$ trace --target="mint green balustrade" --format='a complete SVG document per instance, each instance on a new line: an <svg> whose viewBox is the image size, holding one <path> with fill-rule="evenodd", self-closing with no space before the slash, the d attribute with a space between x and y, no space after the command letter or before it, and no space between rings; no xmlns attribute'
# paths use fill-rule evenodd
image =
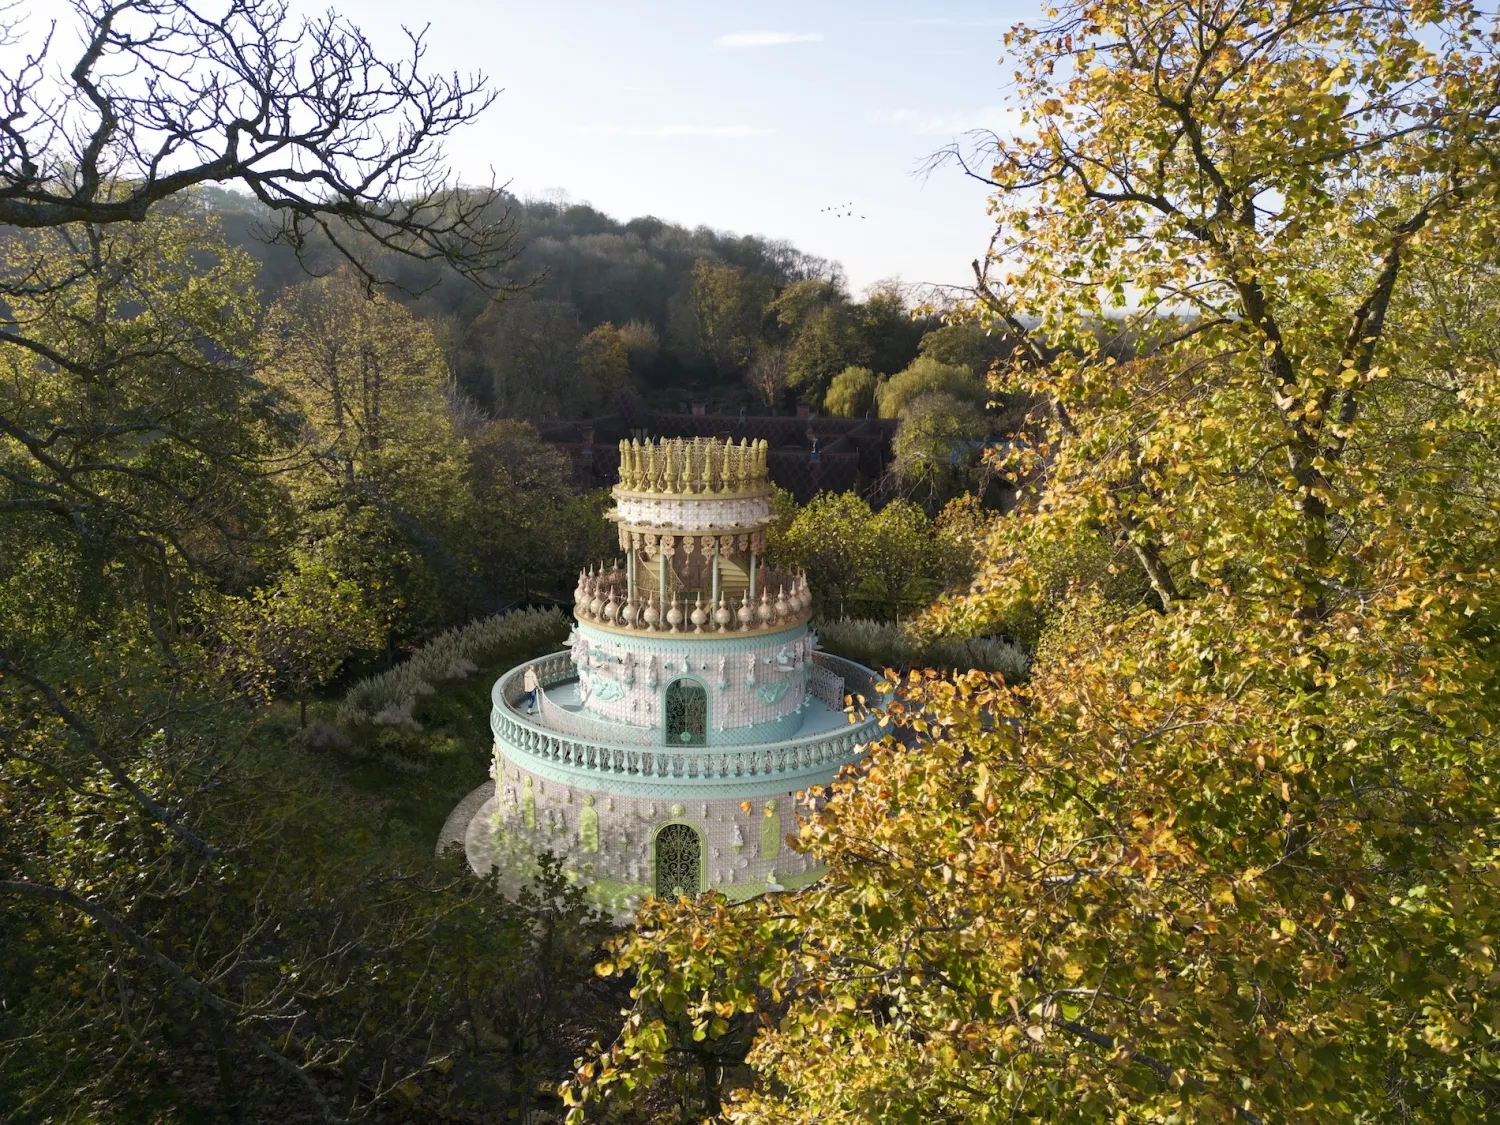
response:
<svg viewBox="0 0 1500 1125"><path fill-rule="evenodd" d="M861 756L865 743L878 735L879 714L873 712L859 721L776 742L681 748L611 740L550 729L543 718L525 716L522 702L524 665L504 675L493 687L491 724L499 752L530 772L578 788L627 795L688 795L692 797L750 797L784 793L831 782L841 768ZM864 666L819 652L814 663L842 681L845 690L878 701L877 676ZM563 651L533 662L543 688L574 677L570 654ZM601 734L612 724L595 723Z"/></svg>

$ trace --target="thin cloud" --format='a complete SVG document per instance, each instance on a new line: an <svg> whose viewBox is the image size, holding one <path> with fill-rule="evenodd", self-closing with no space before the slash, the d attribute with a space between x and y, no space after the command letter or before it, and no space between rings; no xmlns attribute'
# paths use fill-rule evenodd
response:
<svg viewBox="0 0 1500 1125"><path fill-rule="evenodd" d="M723 49L759 48L809 42L820 42L825 38L821 33L809 32L749 31L721 35L714 40L714 47Z"/></svg>
<svg viewBox="0 0 1500 1125"><path fill-rule="evenodd" d="M919 136L952 136L980 129L999 131L1014 128L1019 122L1019 113L1014 107L998 106L988 106L968 111L928 112L906 109L870 113L868 117L873 122L897 127Z"/></svg>
<svg viewBox="0 0 1500 1125"><path fill-rule="evenodd" d="M860 22L868 26L907 27L933 27L974 28L1004 26L1016 21L998 18L962 19L944 17L923 17L889 20L868 20Z"/></svg>
<svg viewBox="0 0 1500 1125"><path fill-rule="evenodd" d="M777 131L771 128L743 125L713 125L669 124L657 126L633 126L595 125L574 127L571 131L576 134L609 137L655 137L666 138L689 137L724 138L730 139L772 136Z"/></svg>

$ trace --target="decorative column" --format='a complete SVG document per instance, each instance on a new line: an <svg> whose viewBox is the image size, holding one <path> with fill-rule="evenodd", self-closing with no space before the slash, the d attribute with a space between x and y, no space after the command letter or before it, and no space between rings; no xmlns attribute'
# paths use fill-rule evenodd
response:
<svg viewBox="0 0 1500 1125"><path fill-rule="evenodd" d="M719 541L716 535L714 542L712 561L712 590L710 602L712 613L712 608L717 606L719 599L720 578L719 563Z"/></svg>
<svg viewBox="0 0 1500 1125"><path fill-rule="evenodd" d="M658 553L657 557L659 568L659 604L662 623L665 624L667 590L665 536L658 541Z"/></svg>
<svg viewBox="0 0 1500 1125"><path fill-rule="evenodd" d="M753 604L756 596L756 556L752 548L750 555L749 580L749 587L748 592L750 600Z"/></svg>

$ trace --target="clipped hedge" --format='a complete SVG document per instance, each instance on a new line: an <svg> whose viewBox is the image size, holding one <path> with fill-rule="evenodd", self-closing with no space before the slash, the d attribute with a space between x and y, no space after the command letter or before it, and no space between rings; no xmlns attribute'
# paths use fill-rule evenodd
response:
<svg viewBox="0 0 1500 1125"><path fill-rule="evenodd" d="M1029 663L1025 650L1013 642L1002 638L939 638L929 641L914 638L901 624L861 619L817 622L814 629L824 650L876 669L920 667L997 672L1012 683L1026 679Z"/></svg>
<svg viewBox="0 0 1500 1125"><path fill-rule="evenodd" d="M441 633L403 663L387 672L360 680L348 693L336 713L339 725L349 730L372 726L419 732L422 728L412 713L422 697L435 693L437 684L464 680L508 650L534 646L562 636L568 619L556 608L518 610L485 618Z"/></svg>

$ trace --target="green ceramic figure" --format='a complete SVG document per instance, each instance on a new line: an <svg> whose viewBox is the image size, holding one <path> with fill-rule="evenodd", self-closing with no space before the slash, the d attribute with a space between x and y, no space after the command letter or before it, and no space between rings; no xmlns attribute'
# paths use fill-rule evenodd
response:
<svg viewBox="0 0 1500 1125"><path fill-rule="evenodd" d="M590 794L584 796L584 805L579 818L579 833L582 850L587 853L596 853L599 847L599 818L595 807L595 797Z"/></svg>
<svg viewBox="0 0 1500 1125"><path fill-rule="evenodd" d="M779 853L781 838L781 822L775 803L768 803L765 807L765 815L761 823L760 844L760 857L766 860L774 860Z"/></svg>

